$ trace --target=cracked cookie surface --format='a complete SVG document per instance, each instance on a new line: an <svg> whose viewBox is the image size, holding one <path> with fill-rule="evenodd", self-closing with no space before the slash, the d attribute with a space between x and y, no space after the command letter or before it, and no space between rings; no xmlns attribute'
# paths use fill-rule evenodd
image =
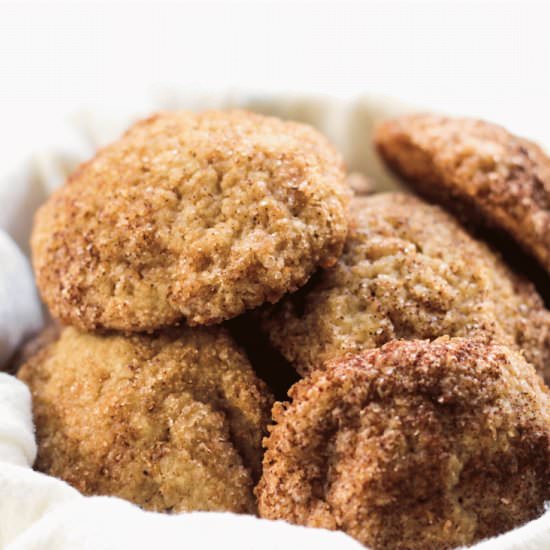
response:
<svg viewBox="0 0 550 550"><path fill-rule="evenodd" d="M43 349L21 368L18 376L29 385L33 399L33 410L39 451L35 467L42 472L65 480L85 494L114 495L131 501L146 509L160 511L212 510L254 513L256 507L251 488L261 472L261 440L270 417L271 396L264 383L256 377L246 357L222 328L174 329L153 335L98 335L82 333L73 328L64 329L57 341Z"/></svg>
<svg viewBox="0 0 550 550"><path fill-rule="evenodd" d="M512 134L500 126L479 120L463 118L452 118L433 115L412 115L384 122L378 127L375 138L378 149L390 166L409 181L422 195L450 209L467 221L500 229L510 235L528 252L537 258L546 271L550 272L550 158L537 144Z"/></svg>
<svg viewBox="0 0 550 550"><path fill-rule="evenodd" d="M440 550L468 546L481 539L500 534L539 516L550 493L550 394L531 366L518 354L502 346L481 344L474 340L444 337L434 341L392 341L381 348L341 358L294 385L288 394L292 402L274 405L274 423L266 440L262 479L256 489L260 516L308 526L343 530L373 550Z"/></svg>
<svg viewBox="0 0 550 550"><path fill-rule="evenodd" d="M318 266L331 266L340 255L348 228L346 209L349 194L341 157L322 135L308 126L240 111L194 113L184 112L161 113L135 124L116 142L98 152L94 158L80 166L64 185L37 212L32 238L33 262L39 289L52 314L66 324L87 330L110 329L129 331L149 331L185 320L190 325L219 323L265 302L274 302L303 285Z"/></svg>
<svg viewBox="0 0 550 550"><path fill-rule="evenodd" d="M550 315L532 284L516 275L484 244L475 240L450 216L440 209L412 196L399 193L387 193L352 200L351 210L354 221L341 258L333 268L319 271L305 288L262 312L262 325L272 342L303 376L327 360L341 354L380 346L392 339L434 339L440 336L474 336L486 342L499 342L522 351L530 362L550 379Z"/></svg>

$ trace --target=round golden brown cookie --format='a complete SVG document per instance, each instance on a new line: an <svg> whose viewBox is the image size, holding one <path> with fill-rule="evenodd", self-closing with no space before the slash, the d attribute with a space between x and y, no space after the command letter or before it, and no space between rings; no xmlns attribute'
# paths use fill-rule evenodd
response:
<svg viewBox="0 0 550 550"><path fill-rule="evenodd" d="M506 531L541 515L550 492L550 393L523 357L503 346L484 345L474 340L444 338L433 341L392 341L381 348L342 358L294 385L289 394L293 402L274 405L274 424L265 443L263 476L256 490L260 516L304 525L345 531L373 550L442 550L470 544Z"/></svg>
<svg viewBox="0 0 550 550"><path fill-rule="evenodd" d="M431 206L412 196L395 193L353 199L351 207L355 221L341 258L334 267L317 273L306 287L263 312L262 325L273 343L301 374L305 375L328 359L342 354L380 346L392 339L432 339L442 336L475 336L486 342L496 341L522 351L541 373L547 368L546 375L550 376L550 315L533 286L510 271L488 247L469 236L454 219L436 206Z"/></svg>
<svg viewBox="0 0 550 550"><path fill-rule="evenodd" d="M167 331L162 334L129 336L85 334L72 328L64 329L59 340L44 349L22 367L18 375L31 388L38 446L37 470L65 480L85 494L120 496L148 510L162 511L213 510L254 513L256 507L252 489L260 473L262 451L261 442L268 421L272 399L265 385L256 377L244 355L222 328L213 327Z"/></svg>
<svg viewBox="0 0 550 550"><path fill-rule="evenodd" d="M331 266L340 255L347 232L346 207L349 193L341 158L323 136L308 126L240 111L212 112L197 114L186 112L162 113L137 123L118 141L100 151L92 160L82 165L37 213L32 238L33 260L38 286L53 315L65 323L89 330L104 328L131 331L153 330L185 319L189 325L217 323L266 302L276 302L281 296L302 286L318 266Z"/></svg>
<svg viewBox="0 0 550 550"><path fill-rule="evenodd" d="M464 219L506 231L550 272L550 159L538 145L510 133L501 127L484 121L462 118L450 118L433 115L414 115L387 121L378 127L375 138L379 151L391 167L412 183L421 194L451 209Z"/></svg>

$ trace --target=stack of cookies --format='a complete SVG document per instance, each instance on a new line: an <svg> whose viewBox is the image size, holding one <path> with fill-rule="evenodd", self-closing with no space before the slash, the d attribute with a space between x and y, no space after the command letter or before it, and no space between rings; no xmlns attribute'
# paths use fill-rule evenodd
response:
<svg viewBox="0 0 550 550"><path fill-rule="evenodd" d="M533 284L482 240L489 226L511 235L546 268L550 268L550 161L538 147L488 123L429 116L408 117L382 124L376 137L381 155L425 197L451 211L404 193L376 194L376 183L348 176L341 157L322 135L308 126L241 111L165 112L136 123L117 141L83 164L37 213L32 238L33 263L39 290L57 324L44 333L18 375L31 388L39 451L35 468L69 482L85 494L116 495L154 511L224 510L346 532L372 549L453 549L505 531L540 515L550 495L550 393L542 378L550 377L550 315Z"/></svg>

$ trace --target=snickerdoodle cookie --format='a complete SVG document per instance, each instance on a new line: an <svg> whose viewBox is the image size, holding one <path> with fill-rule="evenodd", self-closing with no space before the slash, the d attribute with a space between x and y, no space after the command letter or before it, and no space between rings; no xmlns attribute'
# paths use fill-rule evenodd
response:
<svg viewBox="0 0 550 550"><path fill-rule="evenodd" d="M550 273L550 158L538 145L508 132L502 127L480 120L429 115L412 115L385 122L377 128L376 141L379 151L391 167L408 180L424 196L441 204L457 213L465 220L504 231L509 234L528 252L538 259L542 266Z"/></svg>
<svg viewBox="0 0 550 550"><path fill-rule="evenodd" d="M333 268L319 271L306 287L263 312L263 326L275 347L304 375L334 356L380 346L392 339L432 339L442 336L474 336L486 342L500 342L524 353L526 357L541 373L550 366L550 315L532 284L516 275L484 244L475 240L450 216L440 209L412 196L398 193L388 193L353 199L351 211L355 219L342 256Z"/></svg>
<svg viewBox="0 0 550 550"><path fill-rule="evenodd" d="M28 384L32 393L38 447L37 470L65 480L85 494L114 495L131 501L146 509L160 511L213 510L254 513L256 506L252 489L260 474L262 453L261 441L269 419L272 398L264 383L256 377L246 357L222 328L217 327L172 329L152 335L88 334L69 328L63 330L58 340L44 348L20 369L19 377Z"/></svg>
<svg viewBox="0 0 550 550"><path fill-rule="evenodd" d="M32 238L33 260L39 289L52 314L63 322L86 330L113 329L128 331L149 331L185 320L189 325L217 323L266 302L274 302L303 285L318 266L328 267L334 264L341 252L348 229L346 207L349 194L341 157L321 134L310 127L241 111L211 111L202 113L174 112L157 114L132 126L123 136L80 167L37 213Z"/></svg>
<svg viewBox="0 0 550 550"><path fill-rule="evenodd" d="M260 516L298 524L345 531L373 550L440 550L468 546L482 539L500 534L539 516L550 493L550 394L534 370L519 354L499 345L485 345L473 340L441 338L435 341L393 341L380 348L338 359L295 385L289 393L292 403L277 403L274 408L274 424L267 439L262 478L256 490Z"/></svg>

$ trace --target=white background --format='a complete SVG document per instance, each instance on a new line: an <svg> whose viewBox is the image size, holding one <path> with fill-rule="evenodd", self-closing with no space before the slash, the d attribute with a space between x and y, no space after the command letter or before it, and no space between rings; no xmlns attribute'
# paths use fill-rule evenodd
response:
<svg viewBox="0 0 550 550"><path fill-rule="evenodd" d="M550 144L550 11L548 2L385 1L377 2L344 3L335 1L327 3L302 2L146 3L80 2L0 3L0 162L5 162L45 141L65 114L86 105L108 104L120 105L170 84L187 89L211 90L240 89L311 92L350 97L366 92L378 92L437 109L485 117L502 123L519 132Z"/></svg>

